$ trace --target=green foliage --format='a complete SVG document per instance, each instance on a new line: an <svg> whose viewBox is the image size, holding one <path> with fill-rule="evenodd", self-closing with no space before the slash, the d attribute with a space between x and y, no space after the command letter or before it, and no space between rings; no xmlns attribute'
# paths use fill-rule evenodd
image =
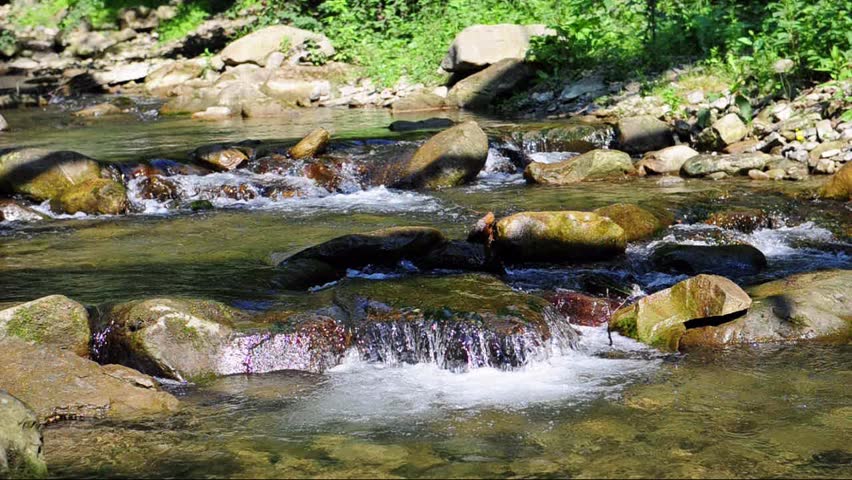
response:
<svg viewBox="0 0 852 480"><path fill-rule="evenodd" d="M164 22L158 27L159 41L166 42L182 38L199 26L205 20L209 17L212 10L210 3L204 0L197 0L195 1L181 3L178 8L176 16Z"/></svg>
<svg viewBox="0 0 852 480"><path fill-rule="evenodd" d="M15 35L11 31L5 30L0 30L0 56L10 57L14 55L17 49L17 40Z"/></svg>

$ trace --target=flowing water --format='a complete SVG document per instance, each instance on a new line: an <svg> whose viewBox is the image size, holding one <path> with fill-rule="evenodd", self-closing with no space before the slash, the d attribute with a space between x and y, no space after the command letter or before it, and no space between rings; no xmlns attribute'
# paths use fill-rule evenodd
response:
<svg viewBox="0 0 852 480"><path fill-rule="evenodd" d="M47 428L44 447L52 475L142 477L638 477L852 477L852 349L848 346L807 345L750 347L722 352L664 355L615 334L611 340L602 327L580 327L579 339L556 335L551 343L524 337L505 347L524 351L524 365L510 370L475 364L463 370L443 369L425 353L416 364L394 361L394 355L379 355L385 361L368 361L351 351L341 364L319 375L289 371L257 375L234 375L199 385L169 383L166 387L182 399L181 413L167 418L66 423ZM134 213L120 217L59 217L38 223L0 222L0 302L19 302L58 292L90 305L157 296L210 297L252 311L303 304L323 291L295 294L274 287L275 264L286 255L341 234L402 225L433 225L454 238L464 238L469 226L489 210L501 215L523 210L588 210L620 201L673 213L679 222L654 240L632 244L617 261L561 267L537 266L510 268L504 278L515 289L540 293L565 288L603 295L611 291L630 296L660 290L686 277L655 271L647 258L659 241L708 244L741 239L764 252L770 266L760 274L735 277L741 284L753 284L798 272L827 268L852 268L852 246L848 239L852 213L844 204L812 201L800 194L821 180L792 184L741 180L659 183L656 178L555 187L527 187L518 173L507 172L501 152L491 149L488 167L472 185L427 194L365 184L355 171L345 174L341 185L331 191L294 172L185 175L177 177L180 202L209 199L217 208L201 212L141 196L131 183ZM333 148L333 154L368 162L423 136L391 134L385 127L392 120L386 111L301 110L291 118L206 124L178 118L156 118L145 108L123 120L94 122L70 121L59 105L42 112L21 111L3 115L23 129L0 136L0 146L29 145L76 150L106 161L131 162L158 158L180 160L200 144L248 139L290 142L320 124L346 140ZM748 234L697 223L706 212L729 207L759 208L769 213L773 225ZM387 343L375 340L375 348L390 348L421 335L434 345L451 333L400 331ZM377 279L413 274L404 264L397 271L349 271L349 276ZM282 184L299 186L300 195L284 198L267 193ZM571 152L533 152L537 161L558 161ZM216 189L221 185L247 185L240 196ZM503 121L479 119L492 132L508 127ZM564 319L550 319L552 331L564 329ZM452 333L477 338L478 332Z"/></svg>

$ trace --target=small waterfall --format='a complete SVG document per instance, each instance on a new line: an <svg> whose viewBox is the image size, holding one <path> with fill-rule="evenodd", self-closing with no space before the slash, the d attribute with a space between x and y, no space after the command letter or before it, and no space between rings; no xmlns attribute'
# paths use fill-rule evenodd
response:
<svg viewBox="0 0 852 480"><path fill-rule="evenodd" d="M355 332L355 345L364 360L392 365L407 363L432 363L443 369L461 371L484 367L507 369L520 367L576 347L579 334L555 310L547 308L544 312L549 334L528 328L506 333L484 328L482 324L441 321L415 322L398 321L374 322L357 328Z"/></svg>

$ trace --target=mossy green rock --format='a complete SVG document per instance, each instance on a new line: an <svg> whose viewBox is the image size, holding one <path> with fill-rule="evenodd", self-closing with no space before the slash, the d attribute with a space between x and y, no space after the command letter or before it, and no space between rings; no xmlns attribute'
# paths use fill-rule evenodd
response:
<svg viewBox="0 0 852 480"><path fill-rule="evenodd" d="M446 238L441 231L430 227L392 227L371 232L345 235L301 251L284 260L280 266L300 260L317 260L338 269L357 268L370 264L393 265L403 259L412 259L425 255L430 251L446 242Z"/></svg>
<svg viewBox="0 0 852 480"><path fill-rule="evenodd" d="M43 445L42 430L35 413L22 402L0 388L0 478L42 478L47 476L47 468L42 451Z"/></svg>
<svg viewBox="0 0 852 480"><path fill-rule="evenodd" d="M4 389L31 407L41 423L49 423L54 421L111 417L127 418L175 411L178 407L178 401L174 396L159 390L155 380L132 369L118 365L102 365L68 352L50 346L37 344L12 337L0 339L0 376Z"/></svg>
<svg viewBox="0 0 852 480"><path fill-rule="evenodd" d="M690 158L685 161L681 169L681 173L689 177L701 177L716 173L723 172L729 175L747 174L748 171L754 169L761 170L774 158L770 155L759 152L752 153L730 154L715 155L707 154L701 154Z"/></svg>
<svg viewBox="0 0 852 480"><path fill-rule="evenodd" d="M33 148L13 149L0 150L0 192L24 194L38 201L57 198L71 187L100 177L100 165L94 160L76 152L68 151L55 151Z"/></svg>
<svg viewBox="0 0 852 480"><path fill-rule="evenodd" d="M849 162L829 178L819 191L820 198L847 201L852 200L852 162Z"/></svg>
<svg viewBox="0 0 852 480"><path fill-rule="evenodd" d="M852 339L852 270L831 270L798 274L747 289L754 302L747 315L719 325L689 329L681 340L681 349L701 347L720 347L743 344L807 341L819 341L849 343Z"/></svg>
<svg viewBox="0 0 852 480"><path fill-rule="evenodd" d="M598 260L612 257L624 252L627 242L624 230L617 224L608 218L589 212L567 211L545 211L543 212L522 212L500 219L496 225L496 231L493 245L502 260L509 262L542 261L550 262Z"/></svg>
<svg viewBox="0 0 852 480"><path fill-rule="evenodd" d="M687 322L703 319L728 316L748 309L752 303L749 295L733 282L724 277L712 275L699 275L683 281L669 288L643 298L631 305L621 308L614 313L610 321L610 327L615 331L648 344L665 351L678 351L681 338L687 330Z"/></svg>
<svg viewBox="0 0 852 480"><path fill-rule="evenodd" d="M130 302L109 307L102 316L100 329L105 333L105 344L100 351L100 361L123 364L152 375L181 380L199 379L217 374L221 350L227 346L233 332L234 321L241 317L242 313L216 301L181 299L157 298Z"/></svg>
<svg viewBox="0 0 852 480"><path fill-rule="evenodd" d="M533 162L526 167L524 175L528 182L544 184L560 185L576 183L590 180L613 179L623 178L627 174L635 173L629 154L615 150L597 149L560 162L550 163Z"/></svg>
<svg viewBox="0 0 852 480"><path fill-rule="evenodd" d="M651 237L672 224L674 219L671 215L653 213L634 204L619 203L594 210L594 213L612 220L624 230L627 242L631 242Z"/></svg>
<svg viewBox="0 0 852 480"><path fill-rule="evenodd" d="M85 308L78 303L62 295L52 295L0 311L0 338L12 336L42 344L51 345L71 352L83 357L88 357L91 334L89 323L89 316Z"/></svg>
<svg viewBox="0 0 852 480"><path fill-rule="evenodd" d="M469 121L436 134L418 149L404 167L401 180L396 183L396 187L409 188L437 189L461 185L472 181L485 165L488 153L488 138L476 122Z"/></svg>
<svg viewBox="0 0 852 480"><path fill-rule="evenodd" d="M51 210L72 214L80 212L90 214L116 215L125 212L127 208L127 195L126 188L121 184L113 180L102 178L95 178L73 186L66 190L57 198L51 200Z"/></svg>

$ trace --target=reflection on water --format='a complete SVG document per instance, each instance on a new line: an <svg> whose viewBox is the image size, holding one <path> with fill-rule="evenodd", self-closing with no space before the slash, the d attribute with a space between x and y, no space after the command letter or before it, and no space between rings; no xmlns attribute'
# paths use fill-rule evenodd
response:
<svg viewBox="0 0 852 480"><path fill-rule="evenodd" d="M172 419L139 424L67 424L46 430L46 454L54 475L257 477L625 477L848 477L852 472L848 437L852 433L851 348L812 346L750 349L660 361L627 341L619 338L611 351L604 341L605 332L584 329L588 351L516 372L476 371L456 375L425 365L390 368L353 362L323 376L285 373L251 377L230 377L184 392L184 411Z"/></svg>

